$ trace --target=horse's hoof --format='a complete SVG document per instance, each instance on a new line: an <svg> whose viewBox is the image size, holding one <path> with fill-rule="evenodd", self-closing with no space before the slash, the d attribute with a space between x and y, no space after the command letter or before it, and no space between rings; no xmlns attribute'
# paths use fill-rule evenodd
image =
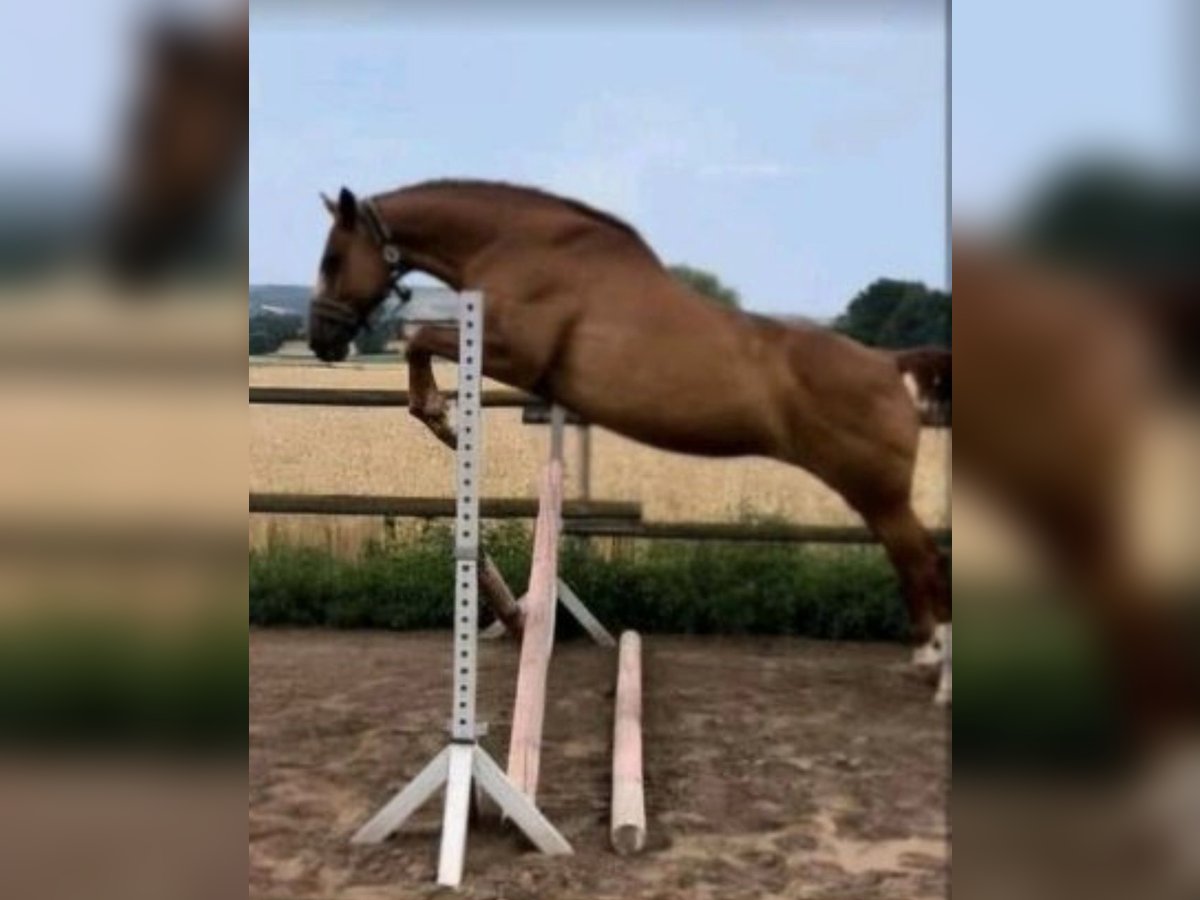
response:
<svg viewBox="0 0 1200 900"><path fill-rule="evenodd" d="M936 669L941 665L942 659L940 652L935 646L933 641L930 642L914 649L911 662L913 667L919 669Z"/></svg>
<svg viewBox="0 0 1200 900"><path fill-rule="evenodd" d="M943 623L936 626L933 634L928 642L918 647L913 651L912 662L913 666L919 669L931 670L941 667L945 661L952 627L950 623Z"/></svg>
<svg viewBox="0 0 1200 900"><path fill-rule="evenodd" d="M933 702L935 706L943 708L948 708L952 706L952 691L949 684L941 684L938 688L934 696Z"/></svg>

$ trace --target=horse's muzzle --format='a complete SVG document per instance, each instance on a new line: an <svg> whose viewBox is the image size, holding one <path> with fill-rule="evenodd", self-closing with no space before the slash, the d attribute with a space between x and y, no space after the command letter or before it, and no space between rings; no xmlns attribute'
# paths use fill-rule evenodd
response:
<svg viewBox="0 0 1200 900"><path fill-rule="evenodd" d="M310 348L319 359L327 363L335 363L344 361L349 355L350 341L338 343L325 343L310 339Z"/></svg>
<svg viewBox="0 0 1200 900"><path fill-rule="evenodd" d="M357 333L357 328L339 320L332 320L314 313L309 318L309 345L314 354L323 361L328 363L341 362L348 357L351 343Z"/></svg>

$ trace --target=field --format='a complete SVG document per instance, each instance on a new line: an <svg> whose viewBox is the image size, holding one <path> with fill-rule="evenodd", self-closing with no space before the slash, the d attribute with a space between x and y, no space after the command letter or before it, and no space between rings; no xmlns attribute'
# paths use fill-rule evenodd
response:
<svg viewBox="0 0 1200 900"><path fill-rule="evenodd" d="M250 491L270 492L433 495L451 494L453 456L403 410L385 410L255 406L250 409ZM645 520L728 522L765 518L813 525L859 525L860 521L836 495L807 473L786 465L762 459L706 460L648 449L602 429L593 429L592 497L599 499L641 501ZM497 497L533 497L539 465L547 453L548 428L522 425L520 410L489 410L486 415L484 496ZM408 378L402 363L376 363L331 368L287 359L250 364L251 386L279 386L404 388ZM365 519L250 516L251 545L260 546L272 535L294 542L317 543L350 553L381 533L382 522ZM925 431L918 466L915 501L919 516L933 527L948 524L947 489L949 442L946 432ZM568 428L566 497L579 495L578 435ZM442 366L436 372L441 387L454 386L454 366Z"/></svg>
<svg viewBox="0 0 1200 900"><path fill-rule="evenodd" d="M560 644L552 663L540 804L577 849L575 857L552 859L525 851L517 836L486 820L470 834L464 897L515 900L677 900L756 900L814 898L941 898L948 890L949 723L946 713L929 705L929 689L909 672L904 649L895 645L816 642L779 638L683 638L651 636L644 643L646 778L650 844L641 857L620 860L609 850L607 833L614 657L582 640ZM442 746L449 699L449 634L255 631L250 646L249 856L251 897L371 900L443 896L433 884L439 816L436 802L381 848L352 848L347 840L364 820ZM491 723L485 745L503 765L515 677L516 647L486 643L481 656L480 716Z"/></svg>

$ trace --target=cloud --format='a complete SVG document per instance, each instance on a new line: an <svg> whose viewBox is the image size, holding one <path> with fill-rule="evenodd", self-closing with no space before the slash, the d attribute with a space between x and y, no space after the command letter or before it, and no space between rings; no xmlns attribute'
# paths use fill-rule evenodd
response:
<svg viewBox="0 0 1200 900"><path fill-rule="evenodd" d="M770 180L800 177L808 172L804 167L769 161L737 162L705 164L695 168L695 174L703 178L754 179Z"/></svg>
<svg viewBox="0 0 1200 900"><path fill-rule="evenodd" d="M801 175L800 168L768 160L754 160L734 122L720 108L703 109L660 96L601 95L580 106L563 126L556 150L531 163L537 166L538 178L548 187L636 220L643 211L643 191L647 177L668 171L711 177L775 179Z"/></svg>

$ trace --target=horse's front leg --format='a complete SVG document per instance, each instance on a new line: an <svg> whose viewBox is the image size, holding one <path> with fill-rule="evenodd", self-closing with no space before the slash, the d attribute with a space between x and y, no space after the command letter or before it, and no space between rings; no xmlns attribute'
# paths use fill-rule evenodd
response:
<svg viewBox="0 0 1200 900"><path fill-rule="evenodd" d="M453 450L457 448L457 433L449 418L447 402L438 389L432 368L432 360L434 356L454 361L458 358L459 337L457 328L438 326L421 326L408 341L406 351L409 374L409 409L411 414L428 427L437 438Z"/></svg>

